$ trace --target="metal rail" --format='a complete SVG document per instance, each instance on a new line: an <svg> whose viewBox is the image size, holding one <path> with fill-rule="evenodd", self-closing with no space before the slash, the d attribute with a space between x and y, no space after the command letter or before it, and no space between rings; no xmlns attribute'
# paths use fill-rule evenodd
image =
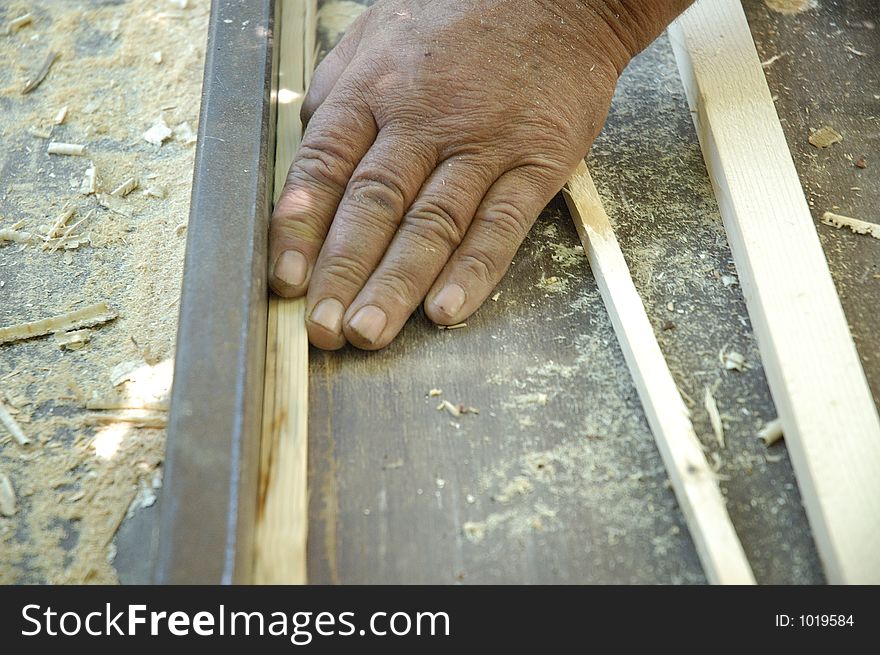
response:
<svg viewBox="0 0 880 655"><path fill-rule="evenodd" d="M211 12L189 221L173 386L167 436L166 457L154 582L162 584L223 584L249 582L252 569L267 321L266 249L273 174L277 54L273 33L279 4L274 0L214 0Z"/></svg>

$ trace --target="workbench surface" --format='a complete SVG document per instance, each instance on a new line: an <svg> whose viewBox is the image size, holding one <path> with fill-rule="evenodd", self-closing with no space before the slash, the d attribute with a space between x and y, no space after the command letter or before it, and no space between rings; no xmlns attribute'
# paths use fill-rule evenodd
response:
<svg viewBox="0 0 880 655"><path fill-rule="evenodd" d="M422 314L415 315L395 343L380 353L311 351L309 576L312 582L375 583L626 583L704 582L704 576L606 312L563 203L558 198L545 211L500 287L497 301L488 303L461 330L437 330ZM721 222L669 44L665 35L632 63L622 78L607 124L587 159L665 354L681 390L691 399L695 427L718 473L729 510L759 583L817 583L824 579L784 445L767 448L755 438L758 430L776 416ZM871 1L822 3L820 8L797 15L780 15L761 2L745 2L762 61L782 55L766 67L789 144L816 219L827 209L875 222L880 190L875 171L880 151L877 54L880 45ZM880 298L877 241L820 225L818 229L875 396L880 397L880 343L876 329ZM718 447L702 402L706 386L712 389L726 427L726 447ZM822 152L807 144L810 131L826 124L843 133L843 141ZM748 369L725 371L718 360L722 349L744 354ZM444 399L480 410L457 418L435 408ZM867 169L855 168L853 161L865 156ZM430 389L442 389L442 397L427 397Z"/></svg>

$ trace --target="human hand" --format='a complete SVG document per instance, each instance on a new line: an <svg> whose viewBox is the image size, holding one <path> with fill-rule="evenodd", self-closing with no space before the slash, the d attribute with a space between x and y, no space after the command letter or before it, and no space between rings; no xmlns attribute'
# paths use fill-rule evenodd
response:
<svg viewBox="0 0 880 655"><path fill-rule="evenodd" d="M316 71L302 111L308 126L272 219L270 235L270 286L286 298L307 294L307 325L310 342L323 349L336 349L348 342L363 349L378 349L390 343L422 300L429 319L445 325L462 322L482 304L504 274L533 222L587 152L604 121L618 75L634 53L656 35L636 34L603 3L572 0L384 0L365 11Z"/></svg>

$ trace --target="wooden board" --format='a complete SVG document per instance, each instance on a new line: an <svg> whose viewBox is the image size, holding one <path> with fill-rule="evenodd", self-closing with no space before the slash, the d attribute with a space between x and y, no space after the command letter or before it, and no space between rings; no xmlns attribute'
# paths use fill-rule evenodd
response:
<svg viewBox="0 0 880 655"><path fill-rule="evenodd" d="M636 386L648 420L708 579L712 584L755 584L754 577L730 519L713 471L708 464L690 419L690 415L667 365L629 271L598 193L585 163L581 162L569 181L564 195Z"/></svg>
<svg viewBox="0 0 880 655"><path fill-rule="evenodd" d="M255 582L265 584L305 584L307 576L308 495L307 488L308 341L305 325L305 299L282 299L273 296L269 303L266 372L257 531L255 547ZM283 0L281 6L280 33L279 98L277 117L274 199L278 199L302 134L299 114L312 69L315 46L317 0Z"/></svg>
<svg viewBox="0 0 880 655"><path fill-rule="evenodd" d="M880 423L792 161L741 6L734 0L701 0L668 29L725 226L761 352L771 391L780 415L806 510L830 583L880 583Z"/></svg>

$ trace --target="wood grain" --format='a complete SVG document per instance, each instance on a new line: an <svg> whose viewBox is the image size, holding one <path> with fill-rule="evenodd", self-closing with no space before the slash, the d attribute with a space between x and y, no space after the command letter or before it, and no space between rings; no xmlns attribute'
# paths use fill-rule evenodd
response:
<svg viewBox="0 0 880 655"><path fill-rule="evenodd" d="M266 369L258 513L255 552L255 582L262 584L305 584L307 580L308 493L307 486L308 420L308 342L305 324L305 299L283 299L272 296L269 305ZM302 133L299 114L312 69L315 46L317 0L282 0L280 23L280 54L277 115L274 200L278 200Z"/></svg>
<svg viewBox="0 0 880 655"><path fill-rule="evenodd" d="M564 195L637 389L648 421L661 454L708 580L714 584L755 584L754 577L730 519L714 473L707 462L685 406L656 338L593 181L584 162L581 162L569 181Z"/></svg>
<svg viewBox="0 0 880 655"><path fill-rule="evenodd" d="M794 167L741 5L734 0L701 0L668 29L758 341L773 398L779 412L806 511L830 583L880 583L880 423L796 171Z"/></svg>

